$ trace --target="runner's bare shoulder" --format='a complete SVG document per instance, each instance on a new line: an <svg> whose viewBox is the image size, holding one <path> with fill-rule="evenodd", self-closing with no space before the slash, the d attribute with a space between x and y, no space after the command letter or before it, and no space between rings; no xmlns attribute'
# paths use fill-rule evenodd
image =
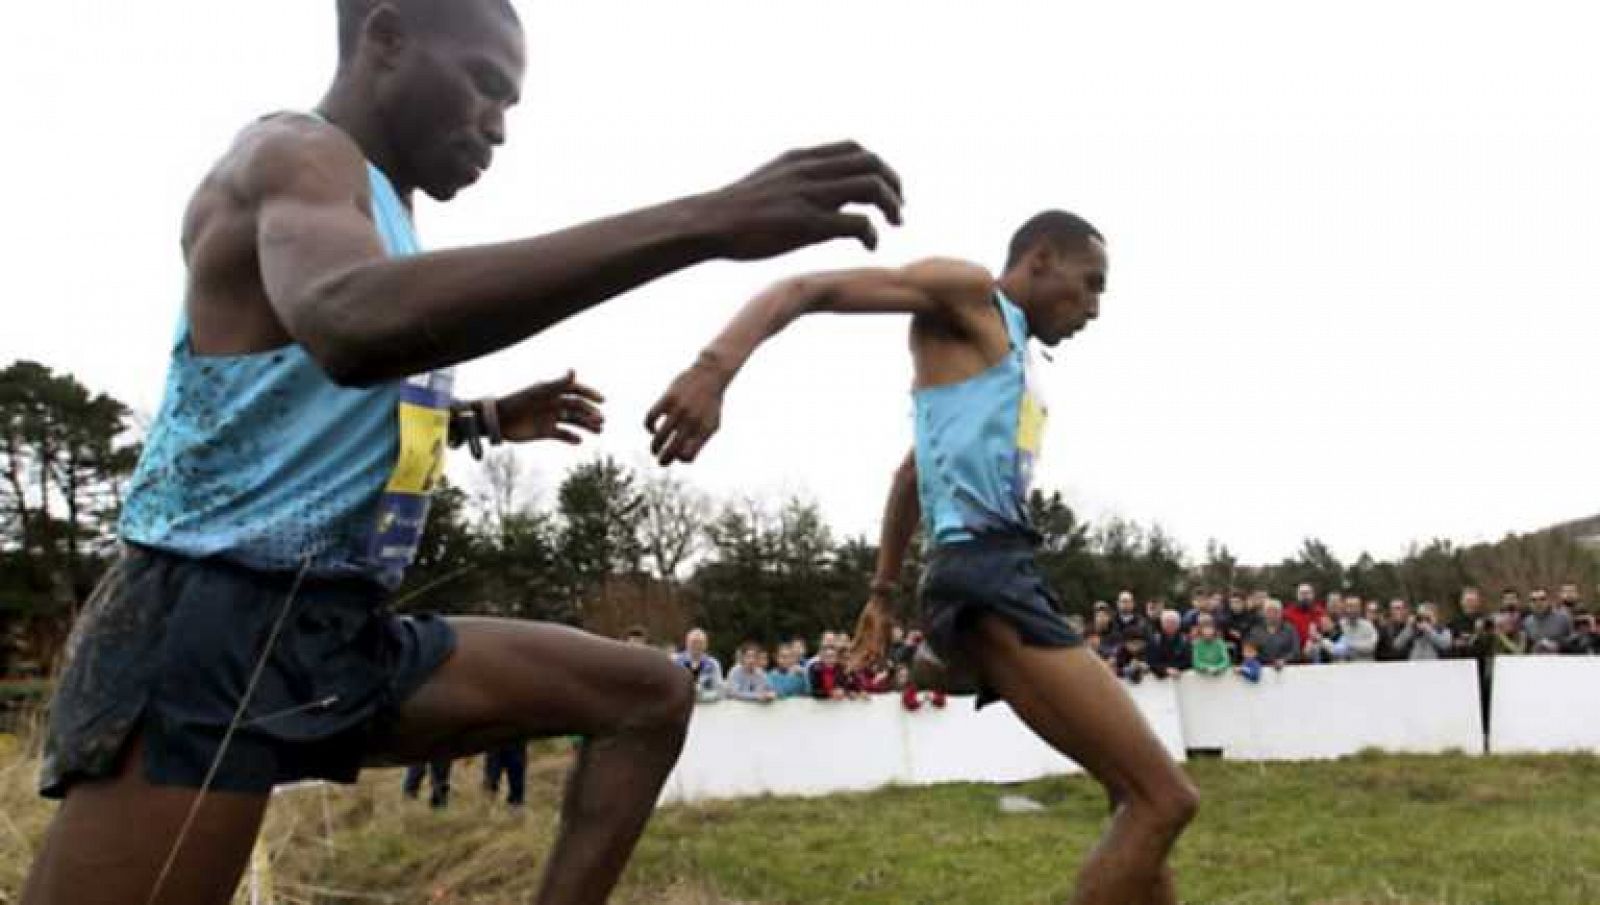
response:
<svg viewBox="0 0 1600 905"><path fill-rule="evenodd" d="M342 131L314 117L297 113L280 113L263 117L243 129L200 183L186 213L183 234L184 250L190 258L219 229L232 234L238 227L251 228L252 215L265 199L289 195L314 203L347 202L366 212L370 201L364 159L358 146ZM243 217L247 223L229 223Z"/></svg>
<svg viewBox="0 0 1600 905"><path fill-rule="evenodd" d="M359 147L343 131L315 117L299 113L282 113L264 117L242 131L224 161L223 172L230 186L241 195L242 200L255 203L288 195L311 202L346 199L364 207L368 193L365 160Z"/></svg>
<svg viewBox="0 0 1600 905"><path fill-rule="evenodd" d="M982 321L990 307L996 279L986 268L972 262L956 258L936 257L916 262L905 268L904 275L937 301L941 311L963 329L971 329Z"/></svg>

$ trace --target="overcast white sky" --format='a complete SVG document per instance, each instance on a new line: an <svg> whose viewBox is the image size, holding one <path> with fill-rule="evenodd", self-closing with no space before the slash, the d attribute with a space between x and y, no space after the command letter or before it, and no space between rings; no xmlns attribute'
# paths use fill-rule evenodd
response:
<svg viewBox="0 0 1600 905"><path fill-rule="evenodd" d="M1100 322L1064 347L1044 376L1054 409L1041 478L1090 516L1111 512L1166 525L1197 555L1214 536L1251 561L1279 559L1313 533L1342 553L1398 554L1412 538L1484 539L1596 512L1597 417L1591 405L1600 290L1600 137L1595 17L1586 4L999 2L521 1L532 50L526 94L494 172L455 204L418 209L424 241L436 247L524 235L728 182L789 146L852 136L887 156L906 179L907 227L888 236L875 260L893 265L938 252L997 265L1009 232L1036 209L1063 206L1090 216L1110 237L1113 275ZM37 358L148 411L156 408L180 289L179 218L190 189L239 127L261 112L314 104L333 67L333 0L12 3L0 34L0 172L6 179L0 241L5 307L0 359ZM874 532L886 478L911 439L902 322L816 320L793 329L754 361L730 396L724 433L687 477L712 491L804 492L817 497L840 530ZM856 247L841 244L759 266L710 265L666 280L460 372L464 395L505 391L571 367L611 396L605 449L642 462L642 414L672 377L750 294L785 273L871 262ZM573 454L553 447L528 456L549 486Z"/></svg>

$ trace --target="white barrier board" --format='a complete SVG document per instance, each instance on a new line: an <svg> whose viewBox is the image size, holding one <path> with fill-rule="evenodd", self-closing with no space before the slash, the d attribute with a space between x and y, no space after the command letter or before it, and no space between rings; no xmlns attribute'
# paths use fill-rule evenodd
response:
<svg viewBox="0 0 1600 905"><path fill-rule="evenodd" d="M1568 656L1497 657L1494 664L1490 724L1490 753L1498 754L1583 752L1600 754L1600 720L1594 700L1600 686L1600 658Z"/></svg>
<svg viewBox="0 0 1600 905"><path fill-rule="evenodd" d="M1219 749L1227 760L1312 760L1347 756L1369 748L1395 753L1481 753L1483 744L1476 664L1468 659L1426 662L1368 663L1265 669L1259 683L1251 684L1236 676L1206 677L1188 673L1178 682L1184 739L1189 749Z"/></svg>
<svg viewBox="0 0 1600 905"><path fill-rule="evenodd" d="M697 706L683 753L663 792L663 804L766 795L820 796L839 792L871 790L892 784L924 784L959 781L1012 782L1077 772L1077 766L1037 739L1003 703L975 711L971 697L951 698L946 708L906 712L896 695L882 695L860 702L793 700L764 705L730 701ZM1149 683L1129 689L1165 746L1180 760L1185 754L1177 698L1172 683Z"/></svg>

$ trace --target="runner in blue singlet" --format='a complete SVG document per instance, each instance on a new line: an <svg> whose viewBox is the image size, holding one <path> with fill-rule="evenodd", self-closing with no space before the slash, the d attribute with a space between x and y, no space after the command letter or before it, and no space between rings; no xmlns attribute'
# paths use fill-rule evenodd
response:
<svg viewBox="0 0 1600 905"><path fill-rule="evenodd" d="M559 626L495 619L398 618L388 607L424 532L428 498L449 446L554 440L572 443L601 426L598 395L569 377L472 404L453 399L452 367L504 348L632 288L707 259L763 259L838 237L874 244L872 220L846 206L868 204L899 222L899 179L880 159L851 142L792 152L727 186L534 239L422 254L410 217L417 192L447 202L487 171L519 93L525 65L524 33L509 0L336 0L340 65L316 114L275 114L248 127L199 184L184 219L182 304L149 312L178 320L163 401L125 501L122 555L84 607L50 712L41 792L64 799L24 887L22 905L223 905L230 900L275 784L309 777L351 782L363 766L449 758L552 734L585 738L537 898L540 905L594 905L609 898L680 751L693 697L680 669L654 653ZM97 210L142 230L136 211Z"/></svg>
<svg viewBox="0 0 1600 905"><path fill-rule="evenodd" d="M1107 787L1115 806L1111 826L1080 871L1075 902L1084 905L1173 905L1176 895L1166 856L1198 807L1194 788L1157 739L1122 687L1064 620L1034 561L1036 534L1029 522L1027 499L1048 413L1027 352L1031 338L1053 347L1096 319L1108 269L1103 238L1087 221L1057 210L1036 216L1015 233L1004 272L997 280L981 267L953 260L932 260L897 270L862 270L800 277L784 281L753 300L668 390L646 420L660 462L692 461L717 429L726 386L761 343L799 317L813 312L910 314L915 373L915 445L895 477L884 518L875 580L857 634L856 662L882 654L887 642L891 597L919 517L928 540L928 562L920 590L928 642L937 657L980 683L979 705L1002 698L1047 742L1078 762Z"/></svg>

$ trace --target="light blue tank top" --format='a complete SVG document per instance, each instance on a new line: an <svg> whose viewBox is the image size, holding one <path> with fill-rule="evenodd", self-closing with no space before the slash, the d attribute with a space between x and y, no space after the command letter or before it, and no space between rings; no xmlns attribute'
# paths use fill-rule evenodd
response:
<svg viewBox="0 0 1600 905"><path fill-rule="evenodd" d="M936 547L994 535L1031 536L1033 532L1027 512L1027 501L1048 412L1031 374L1028 356L1028 329L1024 313L998 290L995 299L1005 324L1010 349L1002 360L973 378L954 384L921 388L914 391L916 456L919 495L930 546Z"/></svg>
<svg viewBox="0 0 1600 905"><path fill-rule="evenodd" d="M415 555L426 516L428 496L442 469L452 385L449 370L357 390L336 386L298 343L255 354L201 357L191 350L186 316L180 315L163 401L127 493L119 531L127 541L191 557L219 557L259 571L297 571L305 566L314 577L366 577L393 588ZM368 164L373 221L389 256L415 255L420 249L408 212L385 174Z"/></svg>

